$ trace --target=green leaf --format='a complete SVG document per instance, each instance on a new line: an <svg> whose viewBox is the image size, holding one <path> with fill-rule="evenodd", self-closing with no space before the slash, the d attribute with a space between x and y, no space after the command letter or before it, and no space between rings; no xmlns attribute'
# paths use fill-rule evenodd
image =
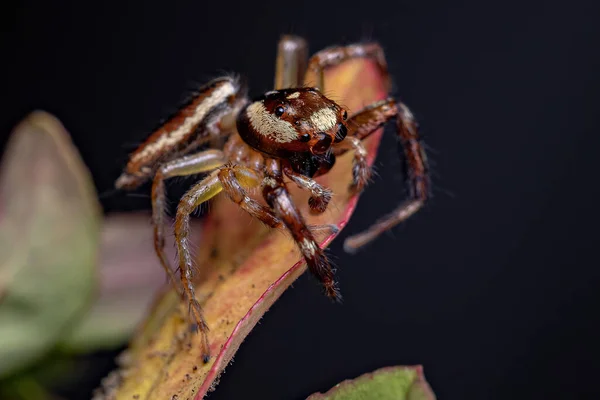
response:
<svg viewBox="0 0 600 400"><path fill-rule="evenodd" d="M79 318L86 309L93 293L101 211L90 175L62 124L51 115L39 111L31 114L15 129L8 144L0 171L0 377L5 376L38 360L51 350L71 324Z"/></svg>
<svg viewBox="0 0 600 400"><path fill-rule="evenodd" d="M435 400L435 396L425 379L423 373L421 366L411 367L397 366L382 368L370 373L365 374L352 380L347 380L340 383L325 393L317 393L308 397L307 400L368 400L372 399L385 400Z"/></svg>

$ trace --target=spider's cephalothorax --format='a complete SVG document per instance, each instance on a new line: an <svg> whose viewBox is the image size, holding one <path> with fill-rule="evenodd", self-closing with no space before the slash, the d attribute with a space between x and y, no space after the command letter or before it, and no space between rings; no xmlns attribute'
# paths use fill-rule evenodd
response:
<svg viewBox="0 0 600 400"><path fill-rule="evenodd" d="M341 142L346 136L347 132L346 120L348 113L334 102L323 95L316 88L295 88L271 91L267 93L248 104L239 114L237 122L237 131L244 141L256 150L275 157L287 159L295 153L310 153L317 156L323 156L329 151L333 143Z"/></svg>
<svg viewBox="0 0 600 400"><path fill-rule="evenodd" d="M271 91L255 99L242 109L237 120L237 130L242 139L255 150L277 158L287 160L294 171L311 178L327 172L335 163L335 155L330 151L333 144L341 142L347 135L348 129L346 123L348 113L334 102L326 97L317 88L291 88Z"/></svg>
<svg viewBox="0 0 600 400"><path fill-rule="evenodd" d="M246 89L235 78L225 77L214 80L202 88L174 115L163 124L131 155L125 170L116 183L117 188L132 189L151 178L155 249L163 267L176 287L187 299L190 305L192 328L202 332L204 359L209 360L208 330L195 294L192 278L193 262L188 243L190 215L197 207L222 191L244 210L270 227L288 229L312 272L320 281L329 297L340 300L331 265L294 203L285 185L286 178L310 192L309 207L313 213L322 213L327 209L332 192L312 179L326 173L334 166L336 156L353 150L353 178L349 188L357 193L363 190L371 174L367 161L367 153L361 142L391 119L396 119L396 131L402 145L410 198L366 231L346 240L345 247L350 250L360 247L421 209L429 193L429 182L426 158L418 136L417 124L408 107L392 98L376 102L351 116L340 106L323 94L323 69L352 58L365 57L375 61L387 80L387 67L381 46L372 43L328 48L317 53L305 62L306 44L301 38L284 36L281 42L276 81L280 87L250 101L246 96ZM193 186L179 202L175 220L175 231L181 286L177 282L164 251L164 235L165 179L208 172L204 179ZM317 87L304 87L303 77L306 67L317 74ZM246 189L262 188L266 206L249 196ZM225 146L197 152L200 146L226 137Z"/></svg>

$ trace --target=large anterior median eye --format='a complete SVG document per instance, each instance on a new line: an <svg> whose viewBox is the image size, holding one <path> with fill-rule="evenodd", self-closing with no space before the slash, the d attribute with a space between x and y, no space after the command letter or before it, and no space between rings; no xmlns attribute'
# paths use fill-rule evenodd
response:
<svg viewBox="0 0 600 400"><path fill-rule="evenodd" d="M340 142L346 137L347 133L347 129L345 125L341 123L339 123L338 126L338 130L336 134L335 141L336 143Z"/></svg>
<svg viewBox="0 0 600 400"><path fill-rule="evenodd" d="M302 135L301 135L299 139L300 141L305 143L309 141L310 141L311 137L310 134L306 133Z"/></svg>
<svg viewBox="0 0 600 400"><path fill-rule="evenodd" d="M318 133L319 139L317 143L315 143L311 149L312 153L315 154L322 154L327 152L331 146L332 141L331 137L327 135L324 133Z"/></svg>
<svg viewBox="0 0 600 400"><path fill-rule="evenodd" d="M280 117L285 111L285 109L281 106L277 106L279 107L276 107L274 112L277 117Z"/></svg>

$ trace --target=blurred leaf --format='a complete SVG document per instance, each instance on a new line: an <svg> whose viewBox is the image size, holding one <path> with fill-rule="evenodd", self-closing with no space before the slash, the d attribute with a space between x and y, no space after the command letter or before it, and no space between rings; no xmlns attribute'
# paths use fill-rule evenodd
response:
<svg viewBox="0 0 600 400"><path fill-rule="evenodd" d="M382 400L435 400L435 396L425 379L423 373L421 366L411 367L398 366L394 367L388 367L379 369L373 372L362 375L354 379L341 382L324 394L318 393L309 396L306 400L369 400L373 399Z"/></svg>
<svg viewBox="0 0 600 400"><path fill-rule="evenodd" d="M169 399L200 399L216 386L220 374L231 360L244 339L267 310L294 280L307 269L291 239L283 232L270 230L253 220L237 206L220 195L212 204L210 216L205 219L196 259L200 272L197 287L198 300L202 303L210 329L209 338L213 357L207 365L202 364L200 349L200 335L187 335L187 305L180 303L172 290L160 299L121 360L121 369L107 377L96 398L119 399L144 398ZM372 62L365 60L353 60L326 72L326 90L334 100L355 111L372 102L386 97L385 86L379 70ZM335 195L326 213L319 216L308 215L308 194L290 186L296 203L307 217L307 223L316 225L334 223L341 229L345 226L355 207L357 198L346 191L351 180L352 154L348 153L338 159L334 168L318 180L333 190ZM370 163L374 160L381 135L381 130L366 141ZM328 245L336 235L331 235L320 242L324 246Z"/></svg>
<svg viewBox="0 0 600 400"><path fill-rule="evenodd" d="M0 172L0 377L5 375L38 359L54 346L70 325L84 312L93 293L100 215L100 210L91 178L67 132L58 120L45 112L33 112L15 129L8 144Z"/></svg>
<svg viewBox="0 0 600 400"><path fill-rule="evenodd" d="M150 223L151 217L146 213L124 213L110 215L104 218L100 242L99 273L99 291L92 307L85 316L62 341L62 348L71 351L82 352L103 349L113 349L121 346L127 342L136 328L146 315L159 289L166 286L167 280L154 251L153 234ZM175 257L173 237L169 235L166 239L166 253L171 260ZM197 220L192 222L192 227L197 224Z"/></svg>

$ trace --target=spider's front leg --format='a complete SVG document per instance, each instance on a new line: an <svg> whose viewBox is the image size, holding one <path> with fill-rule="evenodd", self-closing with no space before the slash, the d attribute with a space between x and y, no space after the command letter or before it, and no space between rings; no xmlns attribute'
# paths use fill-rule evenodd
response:
<svg viewBox="0 0 600 400"><path fill-rule="evenodd" d="M282 225L278 217L273 214L271 210L252 199L246 193L245 189L259 186L263 179L262 174L249 168L236 165L232 166L228 165L214 171L203 180L192 187L181 200L177 208L175 223L175 237L179 262L179 267L181 271L181 282L188 300L190 308L190 313L193 319L192 331L198 330L202 333L203 349L203 362L208 362L210 358L210 351L208 341L208 327L203 316L202 308L196 298L193 280L193 271L194 265L188 242L188 236L190 232L190 216L195 209L224 190L229 198L236 203L243 209L266 224L272 227L278 227Z"/></svg>
<svg viewBox="0 0 600 400"><path fill-rule="evenodd" d="M334 154L339 155L345 153L350 147L355 149L352 190L361 190L364 186L362 177L370 175L370 170L365 161L366 151L360 142L381 127L391 119L396 118L396 130L404 156L404 167L409 193L408 199L392 212L381 219L365 231L346 239L344 246L347 251L351 252L368 243L386 231L405 220L421 209L429 196L430 186L430 181L426 154L420 140L418 132L418 124L409 108L404 104L391 98L377 102L363 109L350 118L349 123L351 130L346 140L351 140L347 143L341 142L334 147Z"/></svg>
<svg viewBox="0 0 600 400"><path fill-rule="evenodd" d="M353 193L358 193L362 191L370 180L372 174L372 170L368 163L367 157L368 153L359 138L350 136L345 140L335 147L334 151L337 155L348 150L353 150L354 152L352 175L353 179L349 189Z"/></svg>
<svg viewBox="0 0 600 400"><path fill-rule="evenodd" d="M316 241L311 231L307 226L300 212L295 205L291 197L284 184L279 164L277 161L273 160L267 168L268 171L263 184L263 195L268 204L275 210L275 214L282 220L302 254L310 271L322 284L328 296L336 301L341 301L341 295L334 279L334 273L328 260L323 250Z"/></svg>
<svg viewBox="0 0 600 400"><path fill-rule="evenodd" d="M316 87L323 92L325 91L324 82L324 70L329 67L335 66L340 64L347 60L355 58L365 58L370 59L376 62L386 83L386 87L389 91L390 86L390 82L387 65L384 52L381 46L377 43L359 43L346 46L337 46L324 49L314 54L308 61L308 70L314 72L317 78Z"/></svg>

